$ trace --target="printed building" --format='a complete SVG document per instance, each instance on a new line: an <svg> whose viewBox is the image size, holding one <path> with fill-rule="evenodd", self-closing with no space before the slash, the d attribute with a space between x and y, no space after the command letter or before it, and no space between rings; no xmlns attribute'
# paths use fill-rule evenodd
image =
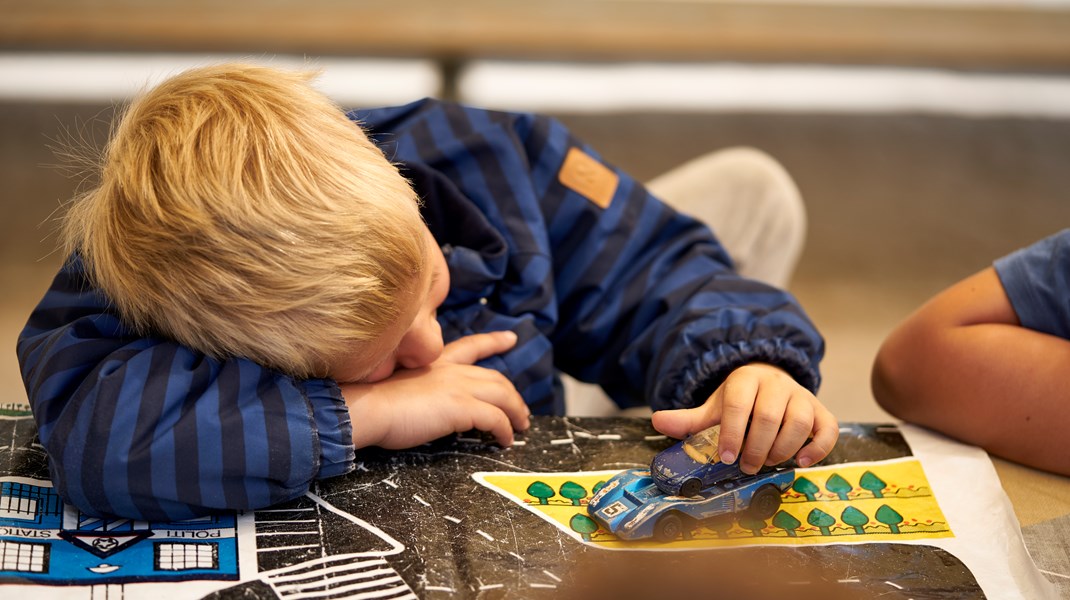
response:
<svg viewBox="0 0 1070 600"><path fill-rule="evenodd" d="M145 581L174 581L196 579L238 580L236 516L228 514L170 523L156 523L126 519L104 519L86 515L61 501L49 482L19 477L0 477L0 583L29 583L67 585L83 585Z"/></svg>

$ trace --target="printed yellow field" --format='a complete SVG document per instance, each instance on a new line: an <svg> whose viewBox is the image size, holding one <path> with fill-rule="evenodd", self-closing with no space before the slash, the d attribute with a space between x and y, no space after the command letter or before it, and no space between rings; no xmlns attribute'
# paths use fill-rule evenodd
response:
<svg viewBox="0 0 1070 600"><path fill-rule="evenodd" d="M921 539L953 537L920 463L913 458L877 462L853 463L796 470L796 481L783 495L781 508L771 519L760 521L748 518L722 519L697 526L685 538L666 544L646 540L625 542L598 526L587 514L587 501L616 471L544 473L483 472L472 475L476 480L534 513L579 541L600 547L616 549L679 549L728 545L784 545L915 541Z"/></svg>

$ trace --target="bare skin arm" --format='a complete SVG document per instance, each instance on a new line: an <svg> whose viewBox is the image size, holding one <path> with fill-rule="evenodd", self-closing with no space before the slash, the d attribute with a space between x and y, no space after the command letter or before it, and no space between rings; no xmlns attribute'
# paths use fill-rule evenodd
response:
<svg viewBox="0 0 1070 600"><path fill-rule="evenodd" d="M1070 362L1070 341L1021 327L995 269L988 268L958 283L937 295L898 326L884 343L877 356L872 376L873 393L881 406L899 418L935 429L1008 459L1045 470L1070 475L1070 388L1067 373Z"/></svg>

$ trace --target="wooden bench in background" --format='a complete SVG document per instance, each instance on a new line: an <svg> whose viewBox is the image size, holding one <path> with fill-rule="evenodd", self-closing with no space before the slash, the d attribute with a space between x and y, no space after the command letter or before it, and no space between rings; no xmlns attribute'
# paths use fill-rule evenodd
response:
<svg viewBox="0 0 1070 600"><path fill-rule="evenodd" d="M783 0L776 2L737 0L235 0L224 2L158 0L143 2L115 0L0 0L0 50L222 52L434 58L448 75L466 60L476 59L736 61L851 64L887 64L1023 70L1064 71L1070 68L1070 3L985 2L862 0Z"/></svg>

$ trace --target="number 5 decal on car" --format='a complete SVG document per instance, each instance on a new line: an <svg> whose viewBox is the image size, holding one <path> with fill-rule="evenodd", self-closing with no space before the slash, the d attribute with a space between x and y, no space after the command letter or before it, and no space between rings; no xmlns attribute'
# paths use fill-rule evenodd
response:
<svg viewBox="0 0 1070 600"><path fill-rule="evenodd" d="M617 501L605 508L600 512L607 518L612 518L628 510L627 506L622 501Z"/></svg>

